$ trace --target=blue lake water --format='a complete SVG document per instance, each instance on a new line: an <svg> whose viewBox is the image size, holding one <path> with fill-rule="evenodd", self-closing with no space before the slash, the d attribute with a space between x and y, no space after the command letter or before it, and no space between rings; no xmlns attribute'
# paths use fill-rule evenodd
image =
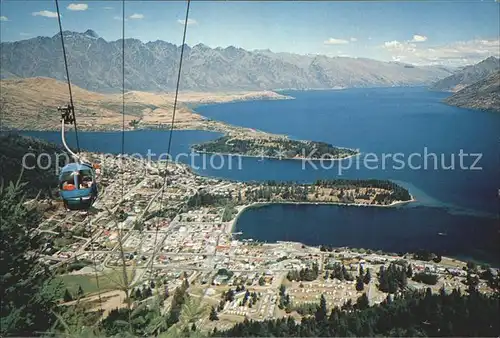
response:
<svg viewBox="0 0 500 338"><path fill-rule="evenodd" d="M297 241L311 245L327 244L337 247L349 246L347 247L381 250L388 252L413 252L418 249L426 249L446 256L484 261L500 267L499 250L499 238L497 220L467 215L452 214L443 209L423 206L386 208L380 207L331 206L323 205L287 205L272 205L248 209L238 219L235 232L243 232L238 238L258 240L263 242L286 241Z"/></svg>
<svg viewBox="0 0 500 338"><path fill-rule="evenodd" d="M424 88L388 88L384 89L356 89L337 91L285 92L297 99L282 101L254 101L196 107L197 112L209 118L270 132L285 134L293 138L328 142L336 146L359 148L362 153L348 168L348 160L334 162L330 169L295 160L260 160L255 158L227 159L220 170L220 159L214 161L216 169L208 163L204 168L202 158L180 158L182 162L196 165L198 174L245 181L279 180L309 182L321 178L370 178L391 179L408 188L419 202L396 208L343 208L335 206L275 206L249 210L242 215L236 227L246 236L261 240L295 240L310 244L324 244L347 245L397 251L403 246L417 246L437 248L450 253L492 260L496 252L492 240L499 240L497 213L500 209L497 191L500 186L500 114L463 109L444 105L441 101L447 94L428 91ZM125 133L125 152L146 154L149 149L157 155L167 150L168 131L135 131ZM79 133L81 146L92 151L119 153L121 133L104 133ZM219 134L199 131L174 131L171 155L189 151L189 145L216 138ZM59 133L31 132L24 133L59 143ZM459 153L482 155L476 166L481 170L470 170L477 156L463 156L461 167ZM452 155L455 161L455 169L444 169L441 162L443 157L445 167L450 167ZM399 152L405 168L392 157ZM427 151L427 168L424 160ZM448 236L438 236L439 231ZM363 162L368 156L371 162ZM436 153L437 162L431 154ZM385 166L382 159L385 153Z"/></svg>
<svg viewBox="0 0 500 338"><path fill-rule="evenodd" d="M224 173L225 177L248 180L274 180L313 181L319 178L378 178L398 181L409 188L419 201L423 203L496 215L498 208L497 190L500 186L500 114L469 110L446 105L440 102L447 94L429 91L424 88L389 88L385 89L357 89L337 91L286 92L297 99L284 101L258 101L204 106L197 109L204 116L229 123L271 132L286 134L293 138L328 142L337 146L359 148L362 153L358 170L354 161L352 168L339 171L339 164L331 169L315 169L307 163L304 171L300 161L288 161L270 160L260 162L250 159L244 162L244 170ZM461 170L459 162L460 149L466 154L477 153L483 154L478 164L482 170ZM420 169L411 169L407 166L400 171L396 162L388 158L384 169L382 161L383 154L403 153L406 159L415 154L411 161L414 167L421 165ZM419 161L419 155L424 157L425 147L428 154L436 153L439 170L434 170L434 158L429 154L426 170L423 159ZM451 156L455 157L455 170L442 169L440 161L443 156L446 168L451 165ZM367 162L367 167L363 166L363 156L378 156L379 162ZM472 167L474 157L463 157L463 167ZM206 174L218 174L207 170Z"/></svg>

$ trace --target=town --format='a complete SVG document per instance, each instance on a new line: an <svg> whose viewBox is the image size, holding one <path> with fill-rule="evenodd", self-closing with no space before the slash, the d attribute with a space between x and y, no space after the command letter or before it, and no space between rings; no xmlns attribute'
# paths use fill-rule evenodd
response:
<svg viewBox="0 0 500 338"><path fill-rule="evenodd" d="M198 176L184 164L171 162L146 162L130 157L86 153L89 160L100 163L99 182L100 195L90 212L67 212L55 202L43 201L45 219L37 229L47 238L42 258L66 286L65 303L69 304L78 297L96 311L102 308L104 318L114 309L127 306L127 301L133 300L134 304L151 301L156 297L164 299L162 311L167 312L175 305L175 297L169 297L181 289L194 299L206 310L195 326L207 331L228 329L244 319L263 320L290 316L299 321L304 316L312 314L321 299L325 299L329 307L356 304L364 294L369 304L379 303L405 288L422 289L429 287L435 292L457 288L466 292L469 286L486 293L493 292L494 282L498 283L498 270L428 253L398 255L369 250L350 248L312 247L294 242L261 243L251 240L240 240L234 228L239 214L248 206L258 203L291 201L347 202L368 205L387 205L385 198L392 192L379 187L352 187L348 189L322 185L316 186L299 185L287 190L287 198L276 191L277 183L269 185L228 181ZM384 196L384 203L376 204L378 194ZM96 303L98 297L103 304Z"/></svg>

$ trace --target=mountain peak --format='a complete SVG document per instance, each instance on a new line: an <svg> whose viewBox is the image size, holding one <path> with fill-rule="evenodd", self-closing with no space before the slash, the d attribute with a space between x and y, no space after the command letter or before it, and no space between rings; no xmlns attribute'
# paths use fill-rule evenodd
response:
<svg viewBox="0 0 500 338"><path fill-rule="evenodd" d="M91 29L88 29L88 30L84 32L84 35L94 38L99 38L99 36L96 32Z"/></svg>
<svg viewBox="0 0 500 338"><path fill-rule="evenodd" d="M395 83L406 85L420 85L434 81L450 74L441 70L416 68L409 71L401 72L402 67L384 62L366 59L334 58L319 55L307 56L289 53L261 54L233 46L215 49L199 44L192 47L185 45L182 84L184 90L207 91L271 90L275 88L324 88L380 86L389 86ZM96 39L97 34L91 30L76 32L64 32L67 54L76 63L83 66L72 68L71 77L74 84L83 88L105 92L118 91L121 81L121 74L112 55L122 55L122 40L108 41L101 38ZM132 37L126 38L127 76L128 90L153 91L163 91L175 88L178 71L179 54L181 47L160 40L145 43ZM32 77L42 74L64 81L64 77L57 67L47 67L47 63L60 61L60 50L54 47L60 46L60 38L57 34L53 39L40 38L26 42L21 41L17 44L1 43L2 76ZM33 59L41 61L33 63Z"/></svg>
<svg viewBox="0 0 500 338"><path fill-rule="evenodd" d="M77 37L81 36L88 37L95 39L99 38L99 35L94 31L90 29L89 29L83 33L75 32L76 31L64 30L63 32L63 36L68 37ZM60 33L56 33L53 37L54 38L60 38Z"/></svg>
<svg viewBox="0 0 500 338"><path fill-rule="evenodd" d="M193 50L194 48L201 49L210 49L210 47L202 43L200 43L196 44L194 47L193 45Z"/></svg>

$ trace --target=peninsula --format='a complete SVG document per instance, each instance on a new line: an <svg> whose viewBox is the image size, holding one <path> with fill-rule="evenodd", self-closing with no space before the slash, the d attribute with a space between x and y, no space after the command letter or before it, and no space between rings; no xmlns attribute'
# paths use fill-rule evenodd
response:
<svg viewBox="0 0 500 338"><path fill-rule="evenodd" d="M323 142L296 140L292 140L286 137L277 137L273 135L262 133L249 133L251 134L233 135L226 135L215 140L200 144L194 145L192 149L199 152L208 153L231 154L246 156L285 159L324 159L328 160L335 159L341 159L358 154L359 152L351 149L334 147L333 145Z"/></svg>
<svg viewBox="0 0 500 338"><path fill-rule="evenodd" d="M198 130L219 132L225 136L210 142L192 146L196 152L219 153L270 158L301 159L341 159L358 154L356 150L336 147L324 142L293 140L284 135L278 135L228 124L206 118L196 113L193 108L200 104L219 103L253 100L288 100L294 98L271 91L242 91L238 92L179 92L179 102L175 114L173 130ZM168 130L172 127L174 99L174 93L157 93L130 91L125 94L125 116L122 115L122 97L118 94L105 94L88 91L73 85L73 92L79 131L115 131L123 129L122 119L125 118L125 130L138 130L155 129ZM2 98L1 103L4 114L4 128L19 130L60 130L58 107L67 103L67 85L63 82L48 78L35 78L2 80Z"/></svg>

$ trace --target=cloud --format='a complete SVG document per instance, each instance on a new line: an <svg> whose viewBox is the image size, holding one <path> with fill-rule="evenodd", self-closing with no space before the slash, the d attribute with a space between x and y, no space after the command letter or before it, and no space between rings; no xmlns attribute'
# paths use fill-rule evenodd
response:
<svg viewBox="0 0 500 338"><path fill-rule="evenodd" d="M328 40L324 41L324 44L327 45L338 45L347 44L350 42L348 41L343 39L329 38Z"/></svg>
<svg viewBox="0 0 500 338"><path fill-rule="evenodd" d="M84 3L80 3L76 4L77 3L70 3L67 8L68 10L77 11L84 11L88 9L88 5Z"/></svg>
<svg viewBox="0 0 500 338"><path fill-rule="evenodd" d="M400 42L395 40L386 42L381 47L389 54L389 58L396 60L404 60L405 62L422 65L438 65L461 66L476 63L490 56L500 57L500 39L477 39L466 41L459 41L452 43L441 45L437 45L430 47L424 47L419 44L413 43L409 41Z"/></svg>
<svg viewBox="0 0 500 338"><path fill-rule="evenodd" d="M106 10L111 10L115 8L108 6L102 8Z"/></svg>
<svg viewBox="0 0 500 338"><path fill-rule="evenodd" d="M352 42L356 42L357 40L357 38L353 37L351 37L350 40Z"/></svg>
<svg viewBox="0 0 500 338"><path fill-rule="evenodd" d="M115 20L122 21L123 17L122 19L122 16L114 16L113 19ZM125 18L125 21L127 21L129 20Z"/></svg>
<svg viewBox="0 0 500 338"><path fill-rule="evenodd" d="M194 19L188 19L187 24L188 25L196 25L197 23L198 22ZM176 21L178 22L178 23L183 25L185 24L185 20L181 19L180 19Z"/></svg>
<svg viewBox="0 0 500 338"><path fill-rule="evenodd" d="M0 21L9 21L8 17L4 16L0 16Z"/></svg>
<svg viewBox="0 0 500 338"><path fill-rule="evenodd" d="M57 18L58 16L57 12L52 12L47 10L43 10L38 12L33 12L32 15L35 16L41 16L51 18Z"/></svg>
<svg viewBox="0 0 500 338"><path fill-rule="evenodd" d="M144 18L144 15L142 14L135 13L130 16L129 17L130 19L134 19L139 20Z"/></svg>
<svg viewBox="0 0 500 338"><path fill-rule="evenodd" d="M428 39L427 36L420 35L416 34L417 35L413 35L413 39L410 41L415 42L424 42Z"/></svg>
<svg viewBox="0 0 500 338"><path fill-rule="evenodd" d="M32 36L32 34L31 33L21 32L18 34L21 36Z"/></svg>

